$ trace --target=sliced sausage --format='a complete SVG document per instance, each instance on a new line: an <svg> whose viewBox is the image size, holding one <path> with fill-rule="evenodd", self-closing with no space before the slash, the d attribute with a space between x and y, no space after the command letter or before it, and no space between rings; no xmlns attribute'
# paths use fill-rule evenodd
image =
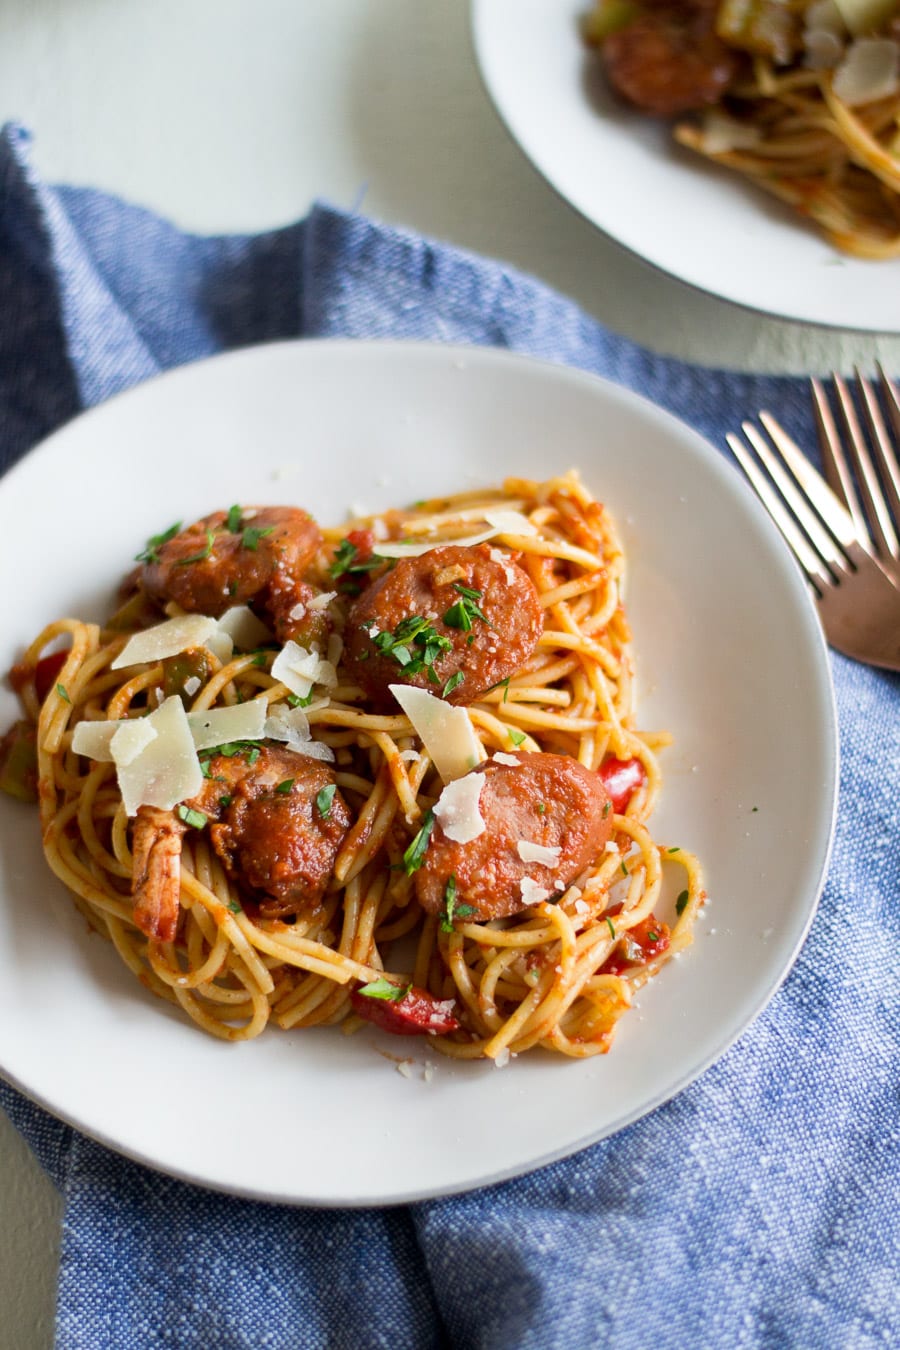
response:
<svg viewBox="0 0 900 1350"><path fill-rule="evenodd" d="M545 899L560 894L598 857L613 829L609 797L599 777L570 757L544 753L503 756L516 764L492 760L470 773L484 775L478 807L487 828L474 839L462 845L449 838L437 819L423 865L415 874L418 901L428 913L446 912L447 883L455 878L455 916L484 920L516 914L541 897L536 888L545 891ZM546 861L535 861L528 845L559 851Z"/></svg>
<svg viewBox="0 0 900 1350"><path fill-rule="evenodd" d="M740 64L738 55L719 38L716 31L716 14L718 7L714 0L696 0L692 3L656 3L649 5L626 25L612 32L602 43L602 55L610 82L624 98L647 112L668 117L717 103L733 80Z"/></svg>
<svg viewBox="0 0 900 1350"><path fill-rule="evenodd" d="M315 909L328 885L337 855L352 821L350 810L336 785L333 771L322 762L287 751L266 747L254 767L238 778L233 772L234 759L221 756L211 759L202 799L197 804L208 809L215 793L225 793L217 804L220 820L211 826L212 842L230 875L253 891L263 917L276 918Z"/></svg>
<svg viewBox="0 0 900 1350"><path fill-rule="evenodd" d="M417 557L402 559L392 570L367 588L350 610L346 628L344 658L354 678L382 707L391 703L388 685L403 682L443 695L449 703L466 704L519 669L533 651L543 630L543 614L536 588L522 568L510 560L493 558L487 545L469 546L441 546Z"/></svg>
<svg viewBox="0 0 900 1350"><path fill-rule="evenodd" d="M304 511L294 507L253 507L231 512L217 511L167 539L150 544L140 578L143 589L158 602L173 600L186 610L218 617L232 606L259 601L264 612L267 588L285 578L298 578L314 557L323 539L317 523Z"/></svg>

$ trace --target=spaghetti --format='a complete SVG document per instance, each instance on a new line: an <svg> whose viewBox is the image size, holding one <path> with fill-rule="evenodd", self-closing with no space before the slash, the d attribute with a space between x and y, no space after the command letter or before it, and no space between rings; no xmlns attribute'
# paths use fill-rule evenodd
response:
<svg viewBox="0 0 900 1350"><path fill-rule="evenodd" d="M189 645L175 656L124 664L135 635L186 613L170 600L162 613L139 585L105 628L70 618L52 623L35 638L12 674L25 711L24 731L36 736L38 798L46 859L92 927L111 940L123 961L150 991L175 1003L206 1032L230 1040L249 1039L273 1022L283 1030L340 1024L351 1031L367 1018L395 1031L431 1031L435 1049L456 1058L506 1058L537 1046L578 1058L604 1052L636 992L691 941L691 927L705 896L700 865L686 849L653 841L648 823L662 786L656 753L669 736L636 729L630 635L622 603L624 558L611 517L572 473L543 483L522 479L325 529L303 576L308 605L292 604L293 619L328 618L305 699L279 678L290 643L268 640L248 650ZM526 576L541 615L531 651L507 677L468 701L462 696L467 672L446 680L438 672L446 647L427 660L429 637L381 643L394 661L399 688L410 651L421 654L418 687L438 717L438 730L363 690L347 657L353 615L382 580L401 573L404 550L416 555L437 548ZM526 876L514 913L485 916L448 877L440 909L426 907L417 886L454 831L442 776L442 719L462 719L475 752L482 804L488 783L540 762L603 784L606 842L573 879L552 885L567 846L517 841L521 866L550 882L540 888ZM217 781L218 802L279 809L313 767L313 813L320 827L342 801L347 808L317 902L278 910L244 874L203 809ZM143 724L174 699L196 727L221 708L243 718L258 709L267 729L292 718L287 750L274 750L268 736L199 750L207 775L200 793L174 811L142 807L130 817L123 801L122 768L98 750L94 759L72 748L111 723L131 737L128 763L135 764L149 733ZM137 924L133 891L137 834L150 821L152 844L177 851L176 911L169 937ZM430 630L449 632L462 651L502 650L502 598L462 584L451 566L440 578L462 598ZM230 541L209 528L206 558ZM555 811L552 798L532 804L543 822ZM455 778L443 767L457 798L472 772ZM663 872L674 868L682 881L663 890ZM292 754L298 777L282 777L285 757Z"/></svg>
<svg viewBox="0 0 900 1350"><path fill-rule="evenodd" d="M696 0L687 5L644 5L600 0L585 27L589 42L599 46L613 87L643 110L676 118L672 134L679 144L741 175L815 223L838 250L865 259L885 259L900 256L900 6L878 0L849 0L788 4L767 0L726 0L719 4ZM704 27L705 52L694 35L687 42L687 24Z"/></svg>

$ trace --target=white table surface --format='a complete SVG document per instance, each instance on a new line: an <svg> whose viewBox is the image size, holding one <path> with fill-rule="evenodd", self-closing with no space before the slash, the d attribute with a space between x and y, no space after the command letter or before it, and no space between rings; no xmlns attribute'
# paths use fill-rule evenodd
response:
<svg viewBox="0 0 900 1350"><path fill-rule="evenodd" d="M274 227L303 215L316 196L346 207L359 202L366 213L511 262L572 296L609 327L651 347L706 363L753 370L820 372L878 358L900 370L900 338L847 334L782 322L734 308L662 276L596 232L546 186L505 133L479 80L470 43L467 0L123 0L0 0L0 120L16 119L33 130L35 165L46 180L93 185L128 197L199 233ZM6 1118L0 1118L0 1350L42 1350L51 1344L61 1213L59 1198Z"/></svg>

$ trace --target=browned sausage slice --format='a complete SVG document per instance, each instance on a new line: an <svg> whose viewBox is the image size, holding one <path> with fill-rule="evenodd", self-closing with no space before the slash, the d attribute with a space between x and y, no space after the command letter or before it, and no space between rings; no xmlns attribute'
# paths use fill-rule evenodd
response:
<svg viewBox="0 0 900 1350"><path fill-rule="evenodd" d="M505 558L493 556L489 547L447 545L415 557L402 559L396 567L369 587L351 607L346 628L344 658L355 679L382 706L391 704L388 685L401 682L430 690L454 704L466 704L519 669L535 648L543 629L543 613L535 586L522 568Z"/></svg>
<svg viewBox="0 0 900 1350"><path fill-rule="evenodd" d="M175 600L184 610L220 617L228 608L262 598L268 586L276 587L280 580L298 578L314 557L323 539L317 523L306 512L294 507L247 507L240 511L212 513L153 548L141 574L141 586L157 601Z"/></svg>
<svg viewBox="0 0 900 1350"><path fill-rule="evenodd" d="M493 759L464 777L484 774L478 807L486 829L468 843L453 842L437 820L423 865L416 874L417 898L428 913L442 912L449 878L455 878L455 906L472 906L471 918L485 920L515 914L537 900L560 894L600 855L613 827L610 799L599 777L570 757L546 753L530 753Z"/></svg>
<svg viewBox="0 0 900 1350"><path fill-rule="evenodd" d="M211 839L229 874L253 890L263 917L275 918L315 910L333 874L334 863L352 820L348 806L336 786L334 774L326 764L285 750L264 747L257 764L237 777L234 758L213 757L198 805L222 818L211 826Z"/></svg>

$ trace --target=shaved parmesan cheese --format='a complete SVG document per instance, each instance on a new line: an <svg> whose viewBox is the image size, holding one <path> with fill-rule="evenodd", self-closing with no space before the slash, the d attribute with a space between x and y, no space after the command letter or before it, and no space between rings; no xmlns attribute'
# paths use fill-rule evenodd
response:
<svg viewBox="0 0 900 1350"><path fill-rule="evenodd" d="M379 544L375 550L376 556L398 558L420 556L438 547L447 546L471 547L494 538L500 534L519 536L531 536L537 533L536 528L521 512L499 508L491 508L484 511L483 516L489 528L470 535L450 540L426 542L422 541L391 541Z"/></svg>
<svg viewBox="0 0 900 1350"><path fill-rule="evenodd" d="M98 761L112 761L113 757L110 747L112 737L123 724L126 719L109 721L82 721L75 727L72 739L72 748L75 753Z"/></svg>
<svg viewBox="0 0 900 1350"><path fill-rule="evenodd" d="M526 876L521 879L520 884L521 897L525 905L529 906L537 904L548 899L553 892L539 885L533 878Z"/></svg>
<svg viewBox="0 0 900 1350"><path fill-rule="evenodd" d="M493 527L479 533L450 540L424 542L390 541L379 544L375 552L378 557L399 558L420 556L436 548L446 546L471 547L495 537L501 531Z"/></svg>
<svg viewBox="0 0 900 1350"><path fill-rule="evenodd" d="M718 110L709 110L704 115L701 133L701 145L704 152L710 155L726 153L733 150L752 149L759 145L762 138L758 127L738 120Z"/></svg>
<svg viewBox="0 0 900 1350"><path fill-rule="evenodd" d="M111 663L111 669L118 669L132 665L155 662L191 649L202 647L217 629L216 620L202 615L182 615L133 635L119 654Z"/></svg>
<svg viewBox="0 0 900 1350"><path fill-rule="evenodd" d="M502 509L491 509L484 512L485 519L489 524L494 526L498 533L509 534L520 536L532 536L538 533L537 527L521 513L517 511Z"/></svg>
<svg viewBox="0 0 900 1350"><path fill-rule="evenodd" d="M464 844L470 842L485 832L486 825L479 808L479 799L486 776L482 773L472 773L447 783L432 810L445 835L454 842Z"/></svg>
<svg viewBox="0 0 900 1350"><path fill-rule="evenodd" d="M263 737L267 711L267 705L264 699L257 698L245 703L198 712L187 713L187 718L195 747L199 751L235 741L258 740Z"/></svg>
<svg viewBox="0 0 900 1350"><path fill-rule="evenodd" d="M814 3L808 4L804 12L804 23L807 30L822 31L830 33L839 38L843 38L847 31L845 23L839 6L835 0L814 0Z"/></svg>
<svg viewBox="0 0 900 1350"><path fill-rule="evenodd" d="M900 48L895 41L885 38L857 38L848 49L844 58L834 75L833 88L835 95L850 107L860 106L895 94L900 86Z"/></svg>
<svg viewBox="0 0 900 1350"><path fill-rule="evenodd" d="M201 687L202 682L198 676L191 676L184 681L184 693L189 697L193 697Z"/></svg>
<svg viewBox="0 0 900 1350"><path fill-rule="evenodd" d="M485 753L475 733L465 708L451 705L419 688L396 684L389 687L423 743L441 778L446 782L459 778L484 760Z"/></svg>
<svg viewBox="0 0 900 1350"><path fill-rule="evenodd" d="M312 739L308 741L297 745L289 745L295 752L304 756L326 762L334 762L335 756L333 749L324 742Z"/></svg>
<svg viewBox="0 0 900 1350"><path fill-rule="evenodd" d="M333 664L321 658L317 652L309 650L292 641L288 641L276 657L272 667L272 675L300 698L307 698L314 684L322 684L328 687L334 687L337 683L337 675Z"/></svg>
<svg viewBox="0 0 900 1350"><path fill-rule="evenodd" d="M844 44L838 36L828 31L809 29L804 34L804 44L805 52L804 65L811 70L824 70L833 69L840 63L844 50Z"/></svg>
<svg viewBox="0 0 900 1350"><path fill-rule="evenodd" d="M291 748L296 748L296 744L308 741L311 737L308 719L304 710L300 708L291 709L285 704L276 704L271 710L265 722L265 735L269 738L287 742Z"/></svg>
<svg viewBox="0 0 900 1350"><path fill-rule="evenodd" d="M331 591L322 593L313 597L308 604L308 609L314 612L326 609L328 605L337 595L337 591Z"/></svg>
<svg viewBox="0 0 900 1350"><path fill-rule="evenodd" d="M516 756L503 752L496 752L492 757L493 762L512 767L519 767L521 762Z"/></svg>
<svg viewBox="0 0 900 1350"><path fill-rule="evenodd" d="M166 810L171 809L179 802L196 794L202 786L203 776L186 714L180 698L172 695L143 721L151 727L155 735L128 764L117 760L118 782L127 814L132 817L141 805L150 805Z"/></svg>
<svg viewBox="0 0 900 1350"><path fill-rule="evenodd" d="M121 721L110 741L110 753L118 768L131 765L137 757L158 735L149 718L140 719L126 719Z"/></svg>
<svg viewBox="0 0 900 1350"><path fill-rule="evenodd" d="M895 0L834 0L848 29L855 34L875 31L890 18L895 7Z"/></svg>
<svg viewBox="0 0 900 1350"><path fill-rule="evenodd" d="M234 653L234 642L231 636L224 630L217 628L206 642L206 647L224 667L230 662Z"/></svg>
<svg viewBox="0 0 900 1350"><path fill-rule="evenodd" d="M304 710L299 708L291 709L282 703L274 706L265 722L265 734L268 738L283 741L295 753L327 762L333 762L335 757L332 748L325 743L312 739L308 719Z"/></svg>
<svg viewBox="0 0 900 1350"><path fill-rule="evenodd" d="M546 846L527 840L518 840L517 845L517 852L524 863L537 863L549 867L557 867L562 846Z"/></svg>
<svg viewBox="0 0 900 1350"><path fill-rule="evenodd" d="M247 605L238 605L227 610L218 621L218 629L230 637L235 648L244 651L251 651L271 641L272 635L270 630Z"/></svg>

